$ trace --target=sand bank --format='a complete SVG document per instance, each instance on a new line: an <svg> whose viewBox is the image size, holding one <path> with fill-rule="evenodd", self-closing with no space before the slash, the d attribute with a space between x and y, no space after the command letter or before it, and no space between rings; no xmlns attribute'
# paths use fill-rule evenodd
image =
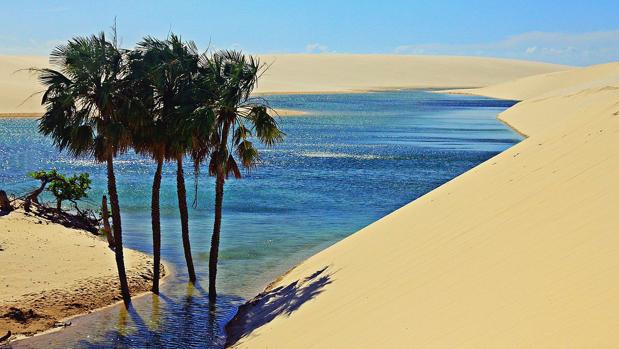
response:
<svg viewBox="0 0 619 349"><path fill-rule="evenodd" d="M114 253L103 239L86 232L67 228L40 218L28 215L21 211L15 211L0 218L0 295L0 336L10 330L15 335L29 335L52 328L60 320L74 315L86 313L122 300L119 290ZM133 250L126 249L125 258L130 287L134 295L150 290L152 275L152 257ZM16 313L10 308L16 308L24 313L25 320L20 322L5 316L9 313Z"/></svg>
<svg viewBox="0 0 619 349"><path fill-rule="evenodd" d="M610 64L543 75L467 92L513 99L525 99L498 117L529 137L522 142L298 265L240 310L239 315L228 327L236 348L512 348L619 347L619 236L619 78L619 64Z"/></svg>
<svg viewBox="0 0 619 349"><path fill-rule="evenodd" d="M419 56L397 55L355 55L333 54L307 55L299 54L261 55L261 60L271 66L259 81L257 93L305 93L362 91L401 88L432 88L479 87L537 74L546 73L568 69L564 66L543 63L476 57ZM43 113L38 93L43 89L32 73L22 70L32 67L48 67L48 58L43 56L0 56L0 114L15 113Z"/></svg>

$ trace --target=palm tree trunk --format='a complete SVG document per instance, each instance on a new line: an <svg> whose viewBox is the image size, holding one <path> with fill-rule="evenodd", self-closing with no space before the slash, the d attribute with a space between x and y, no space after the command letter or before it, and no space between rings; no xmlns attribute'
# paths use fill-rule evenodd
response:
<svg viewBox="0 0 619 349"><path fill-rule="evenodd" d="M224 174L218 173L216 181L215 215L213 232L211 242L211 246L209 260L209 299L211 303L214 303L216 299L216 280L218 257L220 237L222 212L222 207L224 191Z"/></svg>
<svg viewBox="0 0 619 349"><path fill-rule="evenodd" d="M154 176L152 188L151 212L153 241L153 277L152 292L155 294L159 294L160 267L161 243L160 209L160 187L162 175L162 171L163 159L157 159L157 168Z"/></svg>
<svg viewBox="0 0 619 349"><path fill-rule="evenodd" d="M102 197L102 209L103 228L105 232L107 239L108 243L108 247L113 248L114 248L115 244L112 231L109 222L109 214L107 202L107 198L104 194Z"/></svg>
<svg viewBox="0 0 619 349"><path fill-rule="evenodd" d="M182 237L184 252L189 279L193 283L195 283L196 277L192 257L189 235L188 209L187 205L183 166L183 156L179 155L177 158L177 190L179 209L181 221Z"/></svg>
<svg viewBox="0 0 619 349"><path fill-rule="evenodd" d="M118 195L117 192L115 175L113 165L113 154L110 150L107 159L108 190L110 198L113 228L115 244L115 256L122 295L125 306L128 307L131 301L124 262L121 221Z"/></svg>
<svg viewBox="0 0 619 349"><path fill-rule="evenodd" d="M225 122L219 144L217 154L216 187L215 210L215 214L213 232L211 240L211 247L209 257L209 300L212 307L216 300L216 279L218 259L221 227L222 207L224 191L225 174L226 161L225 154L227 154L226 147L230 126L230 122Z"/></svg>

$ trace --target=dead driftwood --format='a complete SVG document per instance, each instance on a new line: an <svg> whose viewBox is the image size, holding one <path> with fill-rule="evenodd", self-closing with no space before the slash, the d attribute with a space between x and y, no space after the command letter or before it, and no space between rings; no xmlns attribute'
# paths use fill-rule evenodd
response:
<svg viewBox="0 0 619 349"><path fill-rule="evenodd" d="M40 204L38 198L45 189L46 186L49 182L49 180L44 180L39 187L28 194L27 195L24 200L24 206L23 204L24 209L26 212L30 212L32 204L35 203L33 204L39 205Z"/></svg>
<svg viewBox="0 0 619 349"><path fill-rule="evenodd" d="M3 212L9 212L13 210L13 208L5 191L4 190L0 190L0 211Z"/></svg>
<svg viewBox="0 0 619 349"><path fill-rule="evenodd" d="M50 207L44 204L38 204L33 201L30 204L30 209L29 214L41 218L48 220L53 223L59 224L69 228L83 230L87 231L95 235L100 235L99 227L100 221L91 210L78 211L78 214L63 211L59 211L55 208ZM25 201L15 200L17 204L15 208L21 207L25 209Z"/></svg>
<svg viewBox="0 0 619 349"><path fill-rule="evenodd" d="M85 230L96 235L99 235L99 220L87 214L72 214L67 212L61 211L42 205L37 205L37 210L36 215L46 219L54 223L57 223L69 228L76 229Z"/></svg>
<svg viewBox="0 0 619 349"><path fill-rule="evenodd" d="M1 343L8 340L11 336L12 335L11 331L8 331L4 336L0 337L0 343Z"/></svg>
<svg viewBox="0 0 619 349"><path fill-rule="evenodd" d="M25 311L21 309L13 307L10 307L8 312L0 317L7 318L22 324L25 324L42 317L40 314L38 314L31 309Z"/></svg>

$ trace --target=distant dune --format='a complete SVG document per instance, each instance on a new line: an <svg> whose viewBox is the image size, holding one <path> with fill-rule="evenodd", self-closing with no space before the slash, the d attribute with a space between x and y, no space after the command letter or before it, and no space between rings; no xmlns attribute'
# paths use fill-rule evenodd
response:
<svg viewBox="0 0 619 349"><path fill-rule="evenodd" d="M550 95L567 94L598 86L614 86L619 80L619 62L597 65L585 68L575 69L544 74L527 77L512 81L508 81L503 83L482 88L473 89L453 90L449 92L483 95L496 98L522 100L534 97L541 97Z"/></svg>
<svg viewBox="0 0 619 349"><path fill-rule="evenodd" d="M236 348L618 348L619 342L619 179L619 62L532 77L465 92L511 99L526 99L500 115L501 119L529 137L522 142L307 260L273 283L260 295L243 307L228 328Z"/></svg>
<svg viewBox="0 0 619 349"><path fill-rule="evenodd" d="M567 69L569 67L544 63L476 57L428 56L393 55L308 54L292 54L288 55L266 55L261 57L263 61L272 65L259 83L258 92L270 93L299 92L337 92L354 90L358 91L403 88L479 87L532 75Z"/></svg>
<svg viewBox="0 0 619 349"><path fill-rule="evenodd" d="M32 96L43 89L35 77L32 73L22 70L34 67L45 67L48 63L48 58L39 56L0 56L0 115L5 114L29 114L42 112L42 108L40 105L40 95Z"/></svg>
<svg viewBox="0 0 619 349"><path fill-rule="evenodd" d="M271 65L259 83L257 93L286 93L361 91L376 89L407 88L435 88L480 87L527 76L567 69L568 67L543 63L474 57L420 56L394 55L361 55L319 54L309 55L286 54L261 56L263 62ZM0 115L18 113L22 114L41 113L40 96L41 87L32 73L18 70L33 67L44 67L48 65L48 58L41 56L0 56Z"/></svg>

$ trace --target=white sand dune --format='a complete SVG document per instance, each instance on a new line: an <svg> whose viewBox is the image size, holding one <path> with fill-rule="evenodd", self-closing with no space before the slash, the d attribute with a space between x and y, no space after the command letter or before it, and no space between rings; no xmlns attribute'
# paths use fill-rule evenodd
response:
<svg viewBox="0 0 619 349"><path fill-rule="evenodd" d="M40 105L41 96L32 96L43 89L37 80L35 75L30 72L24 70L34 67L47 67L49 58L40 56L0 56L0 114L29 113L39 113L43 111Z"/></svg>
<svg viewBox="0 0 619 349"><path fill-rule="evenodd" d="M451 90L447 92L482 95L495 98L506 99L523 100L534 97L541 97L550 95L567 94L598 86L614 85L619 79L619 62L613 62L579 69L575 69L531 76L486 87L470 89Z"/></svg>
<svg viewBox="0 0 619 349"><path fill-rule="evenodd" d="M388 55L315 54L290 54L286 55L266 55L259 57L265 62L271 65L260 82L257 92L270 93L282 93L360 91L401 88L441 88L446 86L461 87L480 87L531 75L568 69L564 66L534 62L478 57Z"/></svg>
<svg viewBox="0 0 619 349"><path fill-rule="evenodd" d="M296 93L358 91L394 88L430 88L481 87L517 78L568 69L564 66L543 63L476 57L460 57L388 55L346 55L342 54L300 55L266 55L259 58L271 66L260 81L257 93L277 93L292 92ZM0 56L0 114L29 113L42 113L43 109L40 105L40 95L30 96L42 90L34 75L21 69L49 66L47 57L37 56Z"/></svg>
<svg viewBox="0 0 619 349"><path fill-rule="evenodd" d="M513 99L527 99L501 114L500 118L530 137L517 145L307 260L277 281L240 312L246 314L230 324L229 331L243 335L236 348L619 348L619 100L619 64L615 63L527 78L471 92Z"/></svg>

